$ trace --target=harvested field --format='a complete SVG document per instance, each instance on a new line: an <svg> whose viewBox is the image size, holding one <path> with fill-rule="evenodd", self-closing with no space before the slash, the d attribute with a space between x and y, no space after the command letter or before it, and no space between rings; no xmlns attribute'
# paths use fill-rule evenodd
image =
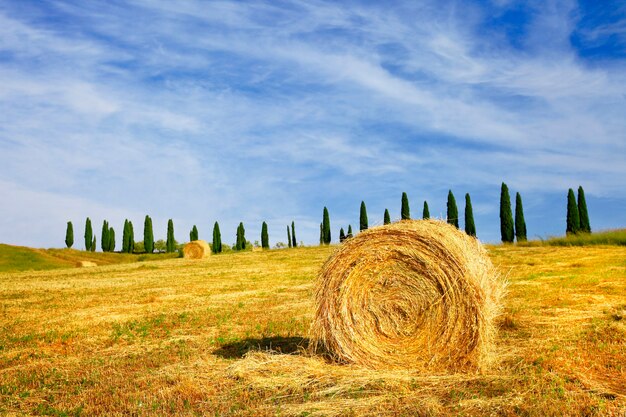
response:
<svg viewBox="0 0 626 417"><path fill-rule="evenodd" d="M622 416L626 410L626 248L612 246L576 247L532 247L496 246L487 248L492 262L506 275L509 285L495 345L497 363L486 372L426 374L410 370L373 370L351 365L340 365L307 353L308 332L314 312L313 283L317 272L333 248L320 247L227 254L196 260L181 259L33 272L0 272L0 415L239 415L243 416L304 415L607 415Z"/></svg>

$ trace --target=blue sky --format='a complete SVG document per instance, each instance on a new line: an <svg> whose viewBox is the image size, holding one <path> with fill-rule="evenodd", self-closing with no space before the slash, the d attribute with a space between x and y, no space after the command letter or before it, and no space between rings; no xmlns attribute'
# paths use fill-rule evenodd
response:
<svg viewBox="0 0 626 417"><path fill-rule="evenodd" d="M139 236L146 213L152 215L156 238L165 237L167 219L173 217L178 241L187 241L190 228L196 223L202 238L210 238L213 222L219 220L224 241L234 243L237 224L243 220L249 241L258 240L262 221L268 221L271 245L286 240L286 225L295 219L298 238L308 244L317 243L323 206L329 206L334 240L341 226L357 227L360 201L365 199L371 224L381 224L385 207L398 219L401 193L407 191L414 217L419 217L425 199L433 216L444 217L448 190L452 188L462 213L465 192L471 193L479 239L489 242L499 241L498 205L501 181L523 196L529 238L564 234L567 188L585 187L593 230L626 226L626 3L622 1L510 0L373 2L369 1L198 1L142 0L126 1L0 0L0 231L0 242L41 247L62 247L67 220L74 221L77 248L81 248L85 216L91 216L97 235L104 218L120 233L125 218L132 219Z"/></svg>

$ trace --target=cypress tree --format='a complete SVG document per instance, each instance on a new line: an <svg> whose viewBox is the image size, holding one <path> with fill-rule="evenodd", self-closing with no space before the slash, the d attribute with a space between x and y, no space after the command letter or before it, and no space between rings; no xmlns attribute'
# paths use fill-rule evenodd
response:
<svg viewBox="0 0 626 417"><path fill-rule="evenodd" d="M241 222L237 227L236 235L236 239L235 250L237 250L237 251L241 250Z"/></svg>
<svg viewBox="0 0 626 417"><path fill-rule="evenodd" d="M331 229L329 217L329 213L326 207L324 207L323 216L323 230L324 244L330 244L331 242Z"/></svg>
<svg viewBox="0 0 626 417"><path fill-rule="evenodd" d="M519 192L516 193L515 218L515 233L517 242L522 242L527 240L527 234L526 225L524 217L522 201L521 196Z"/></svg>
<svg viewBox="0 0 626 417"><path fill-rule="evenodd" d="M124 226L123 226L122 247L122 253L129 253L129 246L130 248L129 241L129 224L128 219L125 219Z"/></svg>
<svg viewBox="0 0 626 417"><path fill-rule="evenodd" d="M320 240L320 245L324 244L324 232L323 223L324 222L320 223L320 235L319 242Z"/></svg>
<svg viewBox="0 0 626 417"><path fill-rule="evenodd" d="M239 225L240 235L240 245L239 250L244 250L246 249L246 245L245 230L244 226L242 222L241 221Z"/></svg>
<svg viewBox="0 0 626 417"><path fill-rule="evenodd" d="M590 233L591 231L590 222L586 202L584 191L582 187L583 186L579 186L578 191L578 208L580 223L580 228L581 232Z"/></svg>
<svg viewBox="0 0 626 417"><path fill-rule="evenodd" d="M268 249L270 248L269 244L268 229L266 222L265 221L262 223L261 240L261 245L263 249Z"/></svg>
<svg viewBox="0 0 626 417"><path fill-rule="evenodd" d="M91 243L90 251L93 252L95 252L96 248L96 244L97 240L95 234Z"/></svg>
<svg viewBox="0 0 626 417"><path fill-rule="evenodd" d="M67 248L71 248L74 242L73 230L73 226L71 221L68 221L67 224L65 241Z"/></svg>
<svg viewBox="0 0 626 417"><path fill-rule="evenodd" d="M384 225L390 224L391 222L390 215L388 209L385 209L384 216Z"/></svg>
<svg viewBox="0 0 626 417"><path fill-rule="evenodd" d="M292 231L291 235L292 241L292 247L296 248L297 247L297 243L295 231L295 225L294 221L292 221L291 226Z"/></svg>
<svg viewBox="0 0 626 417"><path fill-rule="evenodd" d="M430 214L428 205L427 201L424 201L423 210L423 219L430 219Z"/></svg>
<svg viewBox="0 0 626 417"><path fill-rule="evenodd" d="M570 188L568 192L567 217L566 234L577 234L580 230L580 220L576 198L572 189Z"/></svg>
<svg viewBox="0 0 626 417"><path fill-rule="evenodd" d="M110 227L108 233L107 241L108 245L107 250L109 252L114 252L116 244L115 239L115 232L113 227Z"/></svg>
<svg viewBox="0 0 626 417"><path fill-rule="evenodd" d="M212 252L215 254L221 253L222 252L222 248L221 235L218 222L216 221L214 225L213 232L212 248Z"/></svg>
<svg viewBox="0 0 626 417"><path fill-rule="evenodd" d="M341 228L340 231L339 235L339 239L340 243L344 241L346 238L345 233L343 228Z"/></svg>
<svg viewBox="0 0 626 417"><path fill-rule="evenodd" d="M107 252L109 248L109 226L108 222L104 219L101 234L101 248L103 252Z"/></svg>
<svg viewBox="0 0 626 417"><path fill-rule="evenodd" d="M469 193L466 193L465 198L465 230L467 234L471 236L476 237L476 229L474 221L472 204L471 203L471 199Z"/></svg>
<svg viewBox="0 0 626 417"><path fill-rule="evenodd" d="M190 232L190 242L198 240L198 230L195 224L193 226Z"/></svg>
<svg viewBox="0 0 626 417"><path fill-rule="evenodd" d="M172 253L175 251L176 247L174 233L174 229L173 220L169 218L168 223L167 231L166 248L166 252L168 253Z"/></svg>
<svg viewBox="0 0 626 417"><path fill-rule="evenodd" d="M501 240L505 243L512 243L514 239L514 227L509 191L507 185L503 182L501 186L500 209Z"/></svg>
<svg viewBox="0 0 626 417"><path fill-rule="evenodd" d="M93 240L93 233L92 228L91 221L89 217L86 218L85 229L84 237L85 243L85 249L86 251L90 251L92 246Z"/></svg>
<svg viewBox="0 0 626 417"><path fill-rule="evenodd" d="M144 223L144 249L146 253L153 253L154 249L154 237L153 232L152 221L150 217L146 215Z"/></svg>
<svg viewBox="0 0 626 417"><path fill-rule="evenodd" d="M153 252L154 248L154 242L155 242L154 238L153 227L153 223L151 218L150 216L149 221L150 239L152 247L151 252Z"/></svg>
<svg viewBox="0 0 626 417"><path fill-rule="evenodd" d="M291 234L289 226L287 226L287 236L288 248L292 248L292 241Z"/></svg>
<svg viewBox="0 0 626 417"><path fill-rule="evenodd" d="M347 232L346 239L348 238L352 238L353 236L351 225L349 225L348 228Z"/></svg>
<svg viewBox="0 0 626 417"><path fill-rule="evenodd" d="M113 228L114 227L111 227L108 232L108 246L107 251L110 252L114 252L115 248L115 243L116 245L115 238L115 232Z"/></svg>
<svg viewBox="0 0 626 417"><path fill-rule="evenodd" d="M401 218L402 220L406 220L410 219L410 210L408 198L406 192L402 192L401 211Z"/></svg>
<svg viewBox="0 0 626 417"><path fill-rule="evenodd" d="M360 211L360 231L366 230L368 227L368 220L366 207L364 201L361 202Z"/></svg>
<svg viewBox="0 0 626 417"><path fill-rule="evenodd" d="M133 253L134 251L135 243L134 234L134 230L133 226L132 221L129 220L128 225L129 223L129 241L128 239L129 246L128 251L129 253Z"/></svg>
<svg viewBox="0 0 626 417"><path fill-rule="evenodd" d="M449 190L447 202L447 222L453 225L457 228L459 228L459 220L458 211L455 198L451 190Z"/></svg>

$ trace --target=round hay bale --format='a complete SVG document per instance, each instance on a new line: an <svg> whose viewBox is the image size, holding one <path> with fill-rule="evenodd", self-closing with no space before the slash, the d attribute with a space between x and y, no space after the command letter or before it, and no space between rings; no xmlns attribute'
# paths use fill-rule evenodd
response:
<svg viewBox="0 0 626 417"><path fill-rule="evenodd" d="M210 255L211 253L211 249L209 245L206 241L202 240L196 240L186 244L183 248L183 257L186 259L201 259Z"/></svg>
<svg viewBox="0 0 626 417"><path fill-rule="evenodd" d="M326 261L318 276L315 295L316 309L311 331L313 350L325 352L338 361L357 364L372 368L395 368L428 369L456 371L482 368L488 363L495 333L494 318L499 312L504 285L479 241L445 222L432 220L407 220L369 229L345 241Z"/></svg>
<svg viewBox="0 0 626 417"><path fill-rule="evenodd" d="M90 261L78 261L76 264L77 267L95 267L98 265L94 262Z"/></svg>

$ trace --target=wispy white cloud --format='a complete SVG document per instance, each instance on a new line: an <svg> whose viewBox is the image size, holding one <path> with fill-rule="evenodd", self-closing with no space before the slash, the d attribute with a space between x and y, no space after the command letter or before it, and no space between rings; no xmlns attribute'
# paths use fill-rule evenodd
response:
<svg viewBox="0 0 626 417"><path fill-rule="evenodd" d="M348 6L334 2L278 3L261 1L203 3L135 0L122 7L112 2L59 2L28 6L38 13L21 14L19 8L0 7L0 156L2 189L15 200L17 214L29 191L58 205L53 219L64 226L68 213L84 218L96 205L129 213L150 213L164 219L176 215L183 229L201 221L205 230L218 218L228 230L242 220L257 224L266 218L277 231L285 220L298 217L304 240L315 242L321 204L335 205L338 221L347 222L351 215L339 200L369 199L379 211L402 189L444 200L448 187L478 193L507 179L516 189L535 194L555 192L581 182L592 197L621 193L626 170L619 158L626 150L624 62L605 67L587 65L568 41L578 19L576 4L570 0L530 3L522 48L509 46L496 27L483 30L487 15L520 6L515 2L496 2L495 9L471 3L429 2L399 4L392 8L354 2ZM28 240L51 245L56 233ZM64 201L76 202L83 210L67 211ZM475 201L486 217L492 205ZM20 242L11 235L0 235L0 240ZM494 225L484 235L495 239ZM72 198L85 199L91 203L79 204Z"/></svg>

